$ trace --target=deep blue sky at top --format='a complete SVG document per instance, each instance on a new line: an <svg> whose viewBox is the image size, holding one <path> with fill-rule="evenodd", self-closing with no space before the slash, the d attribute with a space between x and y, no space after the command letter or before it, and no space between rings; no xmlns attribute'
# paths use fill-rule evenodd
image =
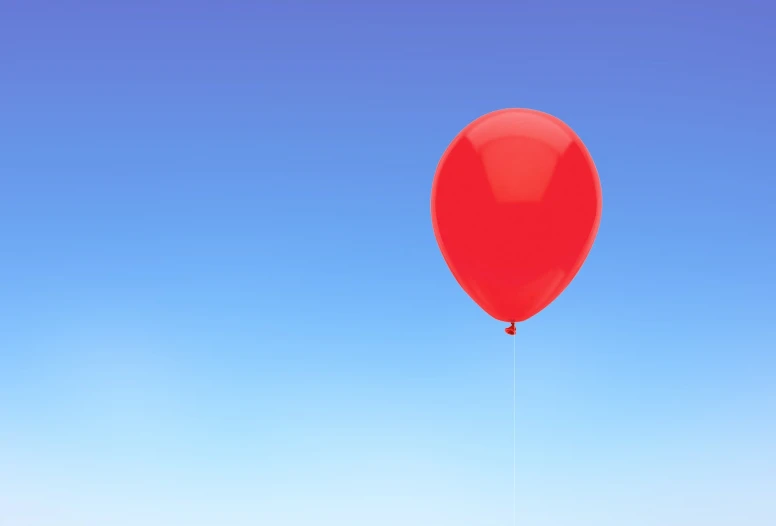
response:
<svg viewBox="0 0 776 526"><path fill-rule="evenodd" d="M584 140L600 171L604 201L600 234L581 273L556 303L519 328L520 455L524 511L535 524L566 524L561 515L538 511L546 503L573 503L585 491L608 494L630 476L652 490L672 478L680 489L722 481L684 499L712 500L732 510L775 485L774 415L775 211L773 8L754 1L690 6L666 2L289 2L5 2L0 7L0 460L11 466L19 499L60 501L39 492L75 469L80 477L68 502L74 517L116 497L129 510L166 479L184 496L272 487L273 502L334 484L325 516L341 524L361 514L335 500L337 494L356 494L379 507L410 511L395 520L464 518L450 503L465 507L484 524L498 524L511 513L511 341L458 288L435 245L429 214L430 187L437 161L454 134L482 113L509 106L544 110L566 121ZM227 507L245 519L262 517L276 524L296 524L277 507L255 505L249 496ZM451 485L437 506L395 496L412 480L421 488L438 487L438 478ZM103 489L111 475L138 482L130 490ZM606 511L591 506L574 515L603 518ZM224 517L216 499L202 512ZM752 505L762 524L772 511ZM22 516L11 496L0 504Z"/></svg>

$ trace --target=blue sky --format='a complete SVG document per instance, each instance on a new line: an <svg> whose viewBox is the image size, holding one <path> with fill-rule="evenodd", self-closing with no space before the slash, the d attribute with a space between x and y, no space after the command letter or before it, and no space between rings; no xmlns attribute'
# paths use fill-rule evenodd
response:
<svg viewBox="0 0 776 526"><path fill-rule="evenodd" d="M508 525L512 509L512 341L459 289L437 251L428 203L435 164L456 133L478 115L504 107L529 107L554 114L568 123L586 143L600 171L604 202L599 236L581 273L553 305L518 328L517 515L521 525L772 525L776 519L776 357L774 353L774 131L776 76L768 50L774 47L772 8L742 2L690 8L663 2L627 6L604 2L435 4L311 3L136 2L123 4L29 1L3 3L0 31L0 522L17 525L324 524Z"/></svg>

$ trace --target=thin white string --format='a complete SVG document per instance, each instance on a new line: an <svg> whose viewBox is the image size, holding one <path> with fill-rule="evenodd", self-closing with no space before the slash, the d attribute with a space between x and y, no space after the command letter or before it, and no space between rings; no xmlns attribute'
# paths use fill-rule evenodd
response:
<svg viewBox="0 0 776 526"><path fill-rule="evenodd" d="M513 335L513 496L513 525L516 525L516 335Z"/></svg>

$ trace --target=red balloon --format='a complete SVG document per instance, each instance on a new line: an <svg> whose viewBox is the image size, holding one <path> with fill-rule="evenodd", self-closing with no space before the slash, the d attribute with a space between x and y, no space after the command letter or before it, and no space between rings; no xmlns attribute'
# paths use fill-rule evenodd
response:
<svg viewBox="0 0 776 526"><path fill-rule="evenodd" d="M484 115L465 127L448 147L438 165L432 189L431 206L432 221L437 241L446 263L462 288L488 314L501 321L515 323L528 319L549 305L567 286L577 274L592 247L599 225L602 203L600 183L592 158L578 136L564 122L548 114L528 109L506 109Z"/></svg>

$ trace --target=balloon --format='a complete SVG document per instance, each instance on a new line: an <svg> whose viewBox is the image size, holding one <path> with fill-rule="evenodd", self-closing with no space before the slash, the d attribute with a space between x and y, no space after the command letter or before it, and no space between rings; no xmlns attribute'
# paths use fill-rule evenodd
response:
<svg viewBox="0 0 776 526"><path fill-rule="evenodd" d="M432 187L431 212L436 239L447 265L460 286L487 313L498 320L511 323L508 333L514 335L514 324L534 316L558 297L578 273L591 248L598 230L602 205L600 182L592 158L578 136L562 121L548 114L528 109L504 109L484 115L466 126L453 140L439 162Z"/></svg>

